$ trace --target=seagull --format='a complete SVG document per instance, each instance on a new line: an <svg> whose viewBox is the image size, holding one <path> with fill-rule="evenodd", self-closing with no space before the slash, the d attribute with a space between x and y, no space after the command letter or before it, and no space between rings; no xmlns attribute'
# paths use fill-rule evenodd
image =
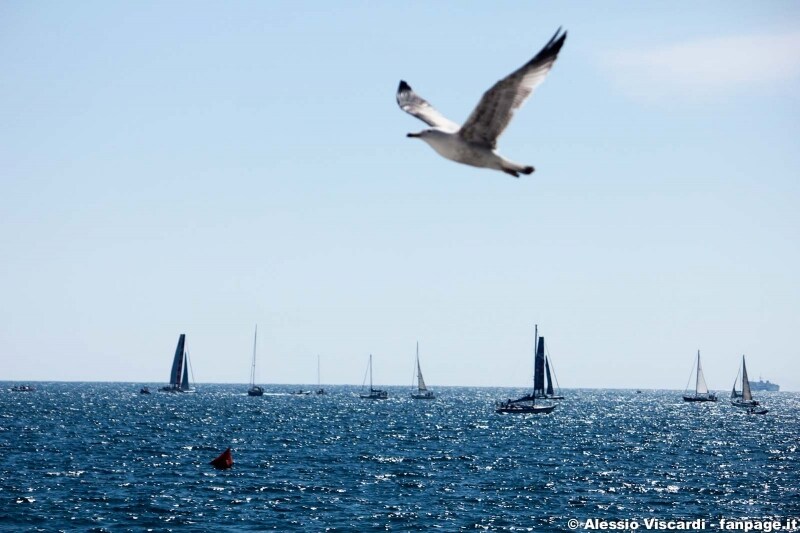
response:
<svg viewBox="0 0 800 533"><path fill-rule="evenodd" d="M497 139L508 125L515 110L520 108L536 87L542 83L551 69L568 34L559 28L554 35L538 54L524 65L501 80L483 94L482 98L465 123L460 126L445 117L425 100L414 92L407 82L400 80L396 97L399 107L432 127L417 133L407 133L408 138L419 138L426 142L440 155L453 161L473 166L498 170L518 178L520 173L528 175L535 171L533 166L519 164L505 159L496 152Z"/></svg>

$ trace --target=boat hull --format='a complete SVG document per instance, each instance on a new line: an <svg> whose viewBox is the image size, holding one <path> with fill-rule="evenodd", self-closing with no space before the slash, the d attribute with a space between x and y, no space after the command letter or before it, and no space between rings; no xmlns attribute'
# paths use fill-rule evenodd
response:
<svg viewBox="0 0 800 533"><path fill-rule="evenodd" d="M169 386L165 386L160 389L161 392L174 393L193 393L196 391L193 389L183 389L179 387Z"/></svg>
<svg viewBox="0 0 800 533"><path fill-rule="evenodd" d="M435 394L431 392L426 392L428 393L416 394L412 393L411 396L412 399L423 400L432 400L436 399L436 398Z"/></svg>
<svg viewBox="0 0 800 533"><path fill-rule="evenodd" d="M717 402L717 397L713 395L705 396L688 396L684 395L682 399L686 402Z"/></svg>
<svg viewBox="0 0 800 533"><path fill-rule="evenodd" d="M754 408L758 406L759 402L755 400L751 400L747 401L743 400L731 400L731 405L742 408Z"/></svg>
<svg viewBox="0 0 800 533"><path fill-rule="evenodd" d="M555 405L549 406L526 406L515 404L503 405L496 408L496 413L503 414L545 414L550 413L555 409Z"/></svg>
<svg viewBox="0 0 800 533"><path fill-rule="evenodd" d="M263 396L264 392L262 388L257 386L253 387L247 391L248 396Z"/></svg>
<svg viewBox="0 0 800 533"><path fill-rule="evenodd" d="M381 390L373 390L368 394L361 394L359 395L361 399L381 400L388 399L388 392Z"/></svg>

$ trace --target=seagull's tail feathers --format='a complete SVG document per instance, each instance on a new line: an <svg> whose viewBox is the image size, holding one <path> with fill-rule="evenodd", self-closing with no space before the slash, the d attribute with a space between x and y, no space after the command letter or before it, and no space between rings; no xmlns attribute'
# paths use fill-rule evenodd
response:
<svg viewBox="0 0 800 533"><path fill-rule="evenodd" d="M505 162L500 169L501 171L510 175L514 177L518 178L520 173L527 175L532 174L535 170L533 166L527 166L515 164L516 163Z"/></svg>

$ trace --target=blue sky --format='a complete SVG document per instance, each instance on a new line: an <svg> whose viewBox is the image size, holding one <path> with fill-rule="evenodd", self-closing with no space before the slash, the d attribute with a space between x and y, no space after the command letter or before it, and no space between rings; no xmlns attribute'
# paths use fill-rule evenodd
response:
<svg viewBox="0 0 800 533"><path fill-rule="evenodd" d="M247 382L254 324L259 324L259 378L264 383L308 383L316 380L316 356L321 355L323 382L360 384L370 352L379 384L410 384L416 340L429 385L529 386L535 323L539 324L563 387L684 388L698 348L711 389L729 390L744 352L751 373L800 391L800 360L795 333L800 327L800 6L794 2L412 2L8 2L0 3L0 337L1 379L165 382L179 332L185 333L197 381ZM397 109L394 93L401 78L451 119L463 122L485 89L534 55L561 25L570 33L556 65L499 140L500 153L538 170L522 179L448 162L406 134L424 125Z"/></svg>

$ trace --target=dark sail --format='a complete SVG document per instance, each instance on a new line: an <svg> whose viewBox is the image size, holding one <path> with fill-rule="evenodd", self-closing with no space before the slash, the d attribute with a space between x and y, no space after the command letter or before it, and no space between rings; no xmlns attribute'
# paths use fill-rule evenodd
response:
<svg viewBox="0 0 800 533"><path fill-rule="evenodd" d="M552 386L550 378L550 371L545 359L544 348L544 338L538 336L538 324L534 336L535 341L534 378L534 388L533 392L515 400L509 399L497 404L495 411L499 413L526 414L546 414L552 412L555 408L555 404L541 404L537 405L536 399L545 399L545 368L547 368L548 389L552 395Z"/></svg>
<svg viewBox="0 0 800 533"><path fill-rule="evenodd" d="M545 366L544 345L544 338L539 336L535 358L534 375L534 396L539 397L543 397L545 392L544 373Z"/></svg>
<svg viewBox="0 0 800 533"><path fill-rule="evenodd" d="M185 338L185 334L180 334L173 361L169 384L177 388L181 386L181 380L183 375L186 375L184 366L185 366L184 352ZM187 378L187 382L186 386L188 389L188 375Z"/></svg>
<svg viewBox="0 0 800 533"><path fill-rule="evenodd" d="M547 357L545 360L546 382L547 387L546 392L548 396L554 396L554 390L552 382L551 374L550 369L549 360Z"/></svg>

